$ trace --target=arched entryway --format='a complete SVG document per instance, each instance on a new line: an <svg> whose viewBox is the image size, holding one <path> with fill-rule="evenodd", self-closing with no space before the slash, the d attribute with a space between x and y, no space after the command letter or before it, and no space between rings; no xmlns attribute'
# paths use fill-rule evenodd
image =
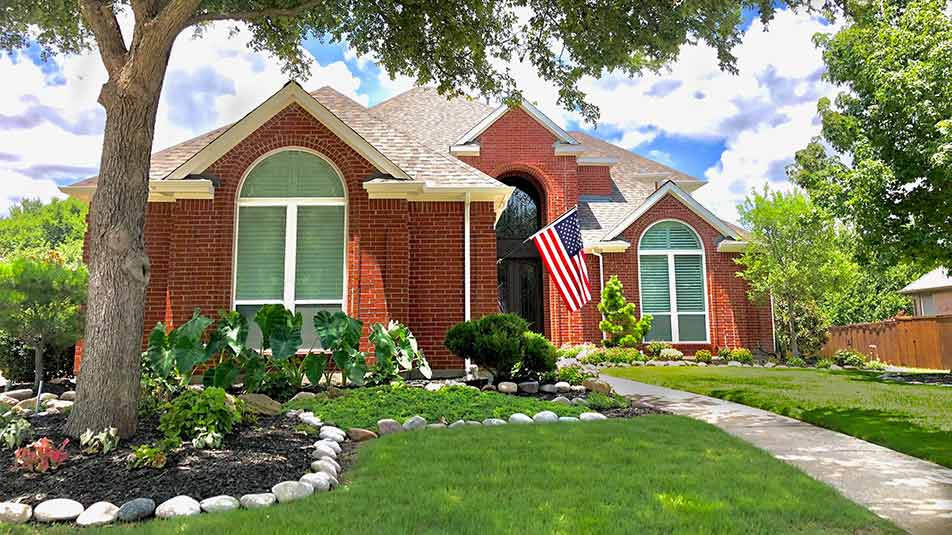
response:
<svg viewBox="0 0 952 535"><path fill-rule="evenodd" d="M534 244L522 242L541 228L544 210L544 200L539 189L529 177L519 174L506 174L497 179L515 189L505 209L496 226L497 252L498 299L500 311L518 314L529 322L532 330L542 333L544 329L544 301L542 261Z"/></svg>

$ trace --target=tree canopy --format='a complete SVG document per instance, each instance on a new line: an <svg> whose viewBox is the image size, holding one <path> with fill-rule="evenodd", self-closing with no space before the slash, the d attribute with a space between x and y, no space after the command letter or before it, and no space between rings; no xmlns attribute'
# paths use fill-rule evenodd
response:
<svg viewBox="0 0 952 535"><path fill-rule="evenodd" d="M822 99L817 106L822 120L822 135L797 154L789 172L794 180L807 189L815 202L852 226L865 248L890 264L901 258L928 267L938 264L952 266L952 62L952 23L943 0L919 0L911 2L878 2L851 6L850 25L833 36L815 36L816 43L823 49L826 79L844 88L834 101Z"/></svg>
<svg viewBox="0 0 952 535"><path fill-rule="evenodd" d="M0 218L0 259L7 259L17 254L43 255L51 250L57 251L67 264L74 265L82 262L82 245L86 228L87 204L72 198L64 200L54 199L47 204L37 199L26 198L19 201L11 207L7 216Z"/></svg>

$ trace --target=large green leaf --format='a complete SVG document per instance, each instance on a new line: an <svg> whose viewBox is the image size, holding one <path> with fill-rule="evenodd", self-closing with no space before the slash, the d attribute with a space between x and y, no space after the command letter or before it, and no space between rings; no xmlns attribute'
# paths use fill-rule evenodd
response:
<svg viewBox="0 0 952 535"><path fill-rule="evenodd" d="M207 387L217 387L225 389L230 388L234 383L237 378L240 371L233 361L228 360L213 368L208 369L203 376L203 384Z"/></svg>
<svg viewBox="0 0 952 535"><path fill-rule="evenodd" d="M237 311L227 311L219 310L220 319L216 331L220 339L235 355L239 355L246 347L249 328L247 321L244 315Z"/></svg>
<svg viewBox="0 0 952 535"><path fill-rule="evenodd" d="M166 334L166 330L163 324L157 323L149 336L146 354L146 359L153 373L162 379L168 378L175 366L175 361L172 350L170 346L170 339Z"/></svg>
<svg viewBox="0 0 952 535"><path fill-rule="evenodd" d="M262 306L257 312L254 319L262 334L262 349L266 349L270 348L270 339L272 332L276 325L286 322L287 318L290 313L282 304L268 304Z"/></svg>
<svg viewBox="0 0 952 535"><path fill-rule="evenodd" d="M370 342L375 345L375 355L377 362L390 364L397 352L397 348L393 339L388 331L384 329L383 325L379 324L375 324L372 328L369 338Z"/></svg>
<svg viewBox="0 0 952 535"><path fill-rule="evenodd" d="M172 350L175 362L175 366L179 373L183 376L183 380L190 378L195 367L207 361L209 356L205 353L205 348L200 338L194 339L183 336L175 336L173 342Z"/></svg>
<svg viewBox="0 0 952 535"><path fill-rule="evenodd" d="M243 383L244 387L247 392L255 392L259 390L266 376L267 370L265 363L264 358L256 353L250 353L241 367L241 372L243 375Z"/></svg>
<svg viewBox="0 0 952 535"><path fill-rule="evenodd" d="M301 331L303 319L299 312L292 317L287 317L284 322L277 322L272 328L270 335L271 354L272 358L279 361L283 361L296 354L301 347L303 343Z"/></svg>
<svg viewBox="0 0 952 535"><path fill-rule="evenodd" d="M176 338L180 338L184 337L193 340L200 341L206 330L214 321L200 314L200 309L196 308L191 319L181 325L174 330L174 334Z"/></svg>
<svg viewBox="0 0 952 535"><path fill-rule="evenodd" d="M328 357L323 354L310 353L304 358L303 365L306 377L311 384L315 386L318 385L323 376L329 361Z"/></svg>

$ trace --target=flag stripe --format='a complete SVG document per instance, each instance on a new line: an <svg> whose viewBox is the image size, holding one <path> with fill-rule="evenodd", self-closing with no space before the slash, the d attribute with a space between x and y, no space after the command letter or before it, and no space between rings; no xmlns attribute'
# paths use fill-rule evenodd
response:
<svg viewBox="0 0 952 535"><path fill-rule="evenodd" d="M536 239L540 250L546 260L546 263L552 278L557 284L563 297L570 308L574 311L579 308L579 299L576 295L574 288L570 288L569 282L561 266L558 262L557 254L552 248L547 239L548 235L548 230L538 235Z"/></svg>
<svg viewBox="0 0 952 535"><path fill-rule="evenodd" d="M554 230L550 232L550 239L555 241L557 248L560 253L560 261L567 267L567 271L572 280L571 281L573 289L575 289L577 295L582 295L582 280L578 270L577 264L575 264L566 252L564 244L558 235Z"/></svg>
<svg viewBox="0 0 952 535"><path fill-rule="evenodd" d="M536 246L553 281L570 311L577 312L592 299L590 283L579 224L577 210L573 208L542 229L531 237Z"/></svg>
<svg viewBox="0 0 952 535"><path fill-rule="evenodd" d="M544 233L550 250L553 254L557 264L560 268L562 275L565 279L565 286L571 291L575 305L573 312L580 308L586 302L583 298L577 275L574 266L569 259L562 243L554 229L550 229L548 232Z"/></svg>

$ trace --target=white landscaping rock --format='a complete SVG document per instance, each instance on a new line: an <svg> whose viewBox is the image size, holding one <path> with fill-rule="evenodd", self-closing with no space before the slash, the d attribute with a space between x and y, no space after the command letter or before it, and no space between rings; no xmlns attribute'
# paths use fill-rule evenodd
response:
<svg viewBox="0 0 952 535"><path fill-rule="evenodd" d="M45 501L36 506L33 512L33 517L36 522L66 522L73 521L83 513L84 509L81 503L73 500L60 498Z"/></svg>
<svg viewBox="0 0 952 535"><path fill-rule="evenodd" d="M585 412L580 415L579 418L582 421L588 421L607 420L606 416L600 413L594 412Z"/></svg>
<svg viewBox="0 0 952 535"><path fill-rule="evenodd" d="M573 385L570 387L570 391L574 393L583 394L587 392L586 386L582 385Z"/></svg>
<svg viewBox="0 0 952 535"><path fill-rule="evenodd" d="M572 402L575 405L579 405L588 406L589 402L584 398L580 397L573 399Z"/></svg>
<svg viewBox="0 0 952 535"><path fill-rule="evenodd" d="M0 522L11 524L18 524L28 522L32 517L33 511L30 505L11 502L0 502Z"/></svg>
<svg viewBox="0 0 952 535"><path fill-rule="evenodd" d="M205 499L200 502L200 506L203 511L209 513L214 513L231 511L239 508L241 504L238 499L227 495L222 495Z"/></svg>
<svg viewBox="0 0 952 535"><path fill-rule="evenodd" d="M324 443L315 443L315 448L311 453L311 458L314 459L329 458L336 459L337 453L330 447Z"/></svg>
<svg viewBox="0 0 952 535"><path fill-rule="evenodd" d="M316 442L314 446L316 447L319 445L324 445L335 451L335 453L340 454L342 451L340 444L335 441L331 440L321 440Z"/></svg>
<svg viewBox="0 0 952 535"><path fill-rule="evenodd" d="M556 385L554 384L544 384L540 386L539 390L544 393L556 393Z"/></svg>
<svg viewBox="0 0 952 535"><path fill-rule="evenodd" d="M273 505L276 501L276 496L271 493L262 493L258 494L251 494L243 495L239 500L241 506L247 509L254 509L266 507Z"/></svg>
<svg viewBox="0 0 952 535"><path fill-rule="evenodd" d="M310 485L297 481L284 481L273 486L271 490L279 503L285 503L302 499L313 494L314 490Z"/></svg>
<svg viewBox="0 0 952 535"><path fill-rule="evenodd" d="M563 417L559 417L558 421L560 422L567 423L579 422L579 418L567 416L561 416Z"/></svg>
<svg viewBox="0 0 952 535"><path fill-rule="evenodd" d="M327 474L336 478L339 472L339 466L335 463L331 463L324 459L321 459L311 464L311 469L313 470L316 468L315 472L322 472Z"/></svg>
<svg viewBox="0 0 952 535"><path fill-rule="evenodd" d="M506 425L507 422L504 420L496 418L487 418L481 423L485 426L497 426Z"/></svg>
<svg viewBox="0 0 952 535"><path fill-rule="evenodd" d="M558 393L566 393L571 390L571 386L568 382L560 381L554 385Z"/></svg>
<svg viewBox="0 0 952 535"><path fill-rule="evenodd" d="M515 413L510 416L508 420L510 424L529 424L533 423L533 419L527 415L522 413Z"/></svg>
<svg viewBox="0 0 952 535"><path fill-rule="evenodd" d="M463 420L458 420L448 425L448 428L453 429L460 427L466 426L466 422Z"/></svg>
<svg viewBox="0 0 952 535"><path fill-rule="evenodd" d="M170 499L157 506L155 512L155 516L159 518L168 518L197 515L201 513L201 504L193 498L185 495L181 495Z"/></svg>
<svg viewBox="0 0 952 535"><path fill-rule="evenodd" d="M569 405L573 402L564 396L559 396L550 401L553 403L556 403L565 405Z"/></svg>
<svg viewBox="0 0 952 535"><path fill-rule="evenodd" d="M299 419L304 423L318 428L323 425L322 421L311 413L303 413L298 415Z"/></svg>
<svg viewBox="0 0 952 535"><path fill-rule="evenodd" d="M407 431L419 430L425 428L427 422L424 418L418 415L415 415L407 420L403 425L403 429Z"/></svg>
<svg viewBox="0 0 952 535"><path fill-rule="evenodd" d="M394 433L401 432L404 430L400 423L393 419L383 419L378 421L377 425L378 429L378 434L381 436Z"/></svg>
<svg viewBox="0 0 952 535"><path fill-rule="evenodd" d="M727 363L727 366L732 367L739 367L744 366L738 361L734 361L732 360Z"/></svg>
<svg viewBox="0 0 952 535"><path fill-rule="evenodd" d="M516 393L518 389L518 385L513 382L502 382L498 384L497 389L499 392L507 394L512 394Z"/></svg>
<svg viewBox="0 0 952 535"><path fill-rule="evenodd" d="M537 423L554 423L558 422L558 415L551 411L541 411L533 416L533 421Z"/></svg>
<svg viewBox="0 0 952 535"><path fill-rule="evenodd" d="M320 472L321 464L318 464L322 461L329 463L335 467L338 472L341 470L339 463L335 460L329 457L325 457L316 461L312 462L310 466L312 471L316 472Z"/></svg>
<svg viewBox="0 0 952 535"><path fill-rule="evenodd" d="M327 474L323 472L316 473L310 473L306 474L300 478L300 482L310 486L314 492L325 492L330 490L332 486L331 481L331 477Z"/></svg>
<svg viewBox="0 0 952 535"><path fill-rule="evenodd" d="M111 523L115 521L118 515L119 508L113 504L105 501L101 501L93 504L88 508L76 519L76 523L81 526L101 525Z"/></svg>
<svg viewBox="0 0 952 535"><path fill-rule="evenodd" d="M320 430L323 432L324 431L329 431L334 432L338 434L346 436L346 432L342 429L338 427L329 425L323 425Z"/></svg>
<svg viewBox="0 0 952 535"><path fill-rule="evenodd" d="M346 441L346 435L332 430L322 430L319 434L319 438L326 440L331 440L340 443Z"/></svg>

